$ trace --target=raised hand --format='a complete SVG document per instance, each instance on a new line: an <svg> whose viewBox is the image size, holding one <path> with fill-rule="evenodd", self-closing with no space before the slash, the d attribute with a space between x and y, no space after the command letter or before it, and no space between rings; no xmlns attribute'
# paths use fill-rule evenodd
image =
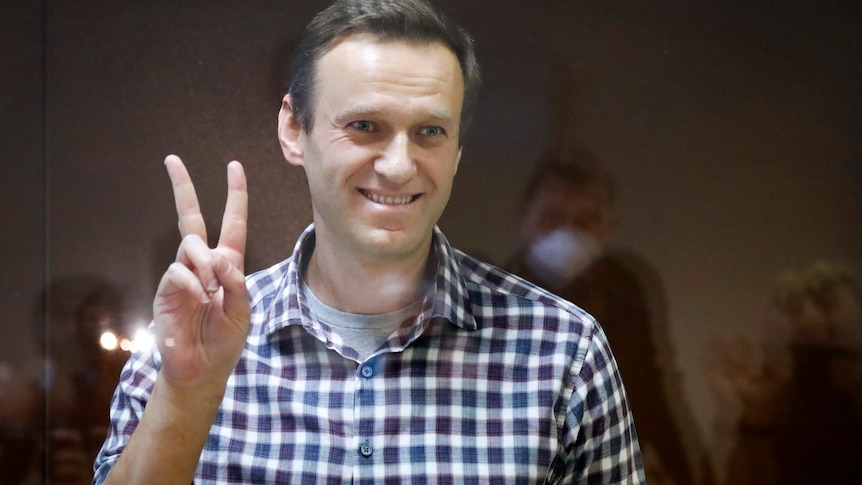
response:
<svg viewBox="0 0 862 485"><path fill-rule="evenodd" d="M214 392L213 398L223 391L227 379L237 363L245 343L249 325L250 311L243 269L246 242L248 194L245 176L241 164L235 161L227 166L228 194L219 240L215 248L208 247L206 229L193 183L182 161L176 155L169 155L164 162L172 183L182 241L175 260L161 279L154 301L154 321L156 342L163 361L160 378L173 389L183 392Z"/></svg>
<svg viewBox="0 0 862 485"><path fill-rule="evenodd" d="M228 164L228 195L218 245L211 249L207 243L206 230L193 184L185 167L178 157L171 155L164 160L173 186L182 240L176 258L162 278L154 302L154 328L162 366L143 415L117 463L106 480L106 485L165 484L185 485L192 481L197 463L225 390L227 380L240 358L248 333L250 310L243 269L246 238L248 196L245 175L238 161Z"/></svg>

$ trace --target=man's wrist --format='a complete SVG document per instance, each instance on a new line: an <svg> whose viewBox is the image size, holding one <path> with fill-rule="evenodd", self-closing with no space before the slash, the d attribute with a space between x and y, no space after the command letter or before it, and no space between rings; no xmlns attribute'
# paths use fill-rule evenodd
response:
<svg viewBox="0 0 862 485"><path fill-rule="evenodd" d="M224 397L226 388L226 382L210 382L192 386L177 386L161 376L155 382L153 391L150 397L150 403L160 400L166 407L164 411L171 414L186 415L194 420L208 417L211 422Z"/></svg>

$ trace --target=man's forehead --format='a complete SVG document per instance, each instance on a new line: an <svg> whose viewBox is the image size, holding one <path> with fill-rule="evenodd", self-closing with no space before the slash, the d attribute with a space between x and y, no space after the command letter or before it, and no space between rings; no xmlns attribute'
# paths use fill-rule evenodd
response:
<svg viewBox="0 0 862 485"><path fill-rule="evenodd" d="M410 38L394 37L385 37L377 34L360 32L361 33L348 33L340 36L332 40L321 52L316 61L316 70L318 70L322 60L328 56L335 48L345 43L350 42L362 43L363 42L384 46L417 48L422 49L436 46L443 48L451 54L459 68L458 70L463 78L463 69L460 64L457 54L451 47L442 41L433 39Z"/></svg>
<svg viewBox="0 0 862 485"><path fill-rule="evenodd" d="M337 43L333 44L317 62L315 80L317 97L322 94L321 89L328 91L327 98L351 86L363 85L407 90L417 97L421 97L453 94L459 96L458 102L463 100L464 78L455 54L442 42L417 42L399 39L384 39L366 34L357 34L344 37ZM363 110L374 110L373 98L365 98L361 104L352 109ZM458 118L459 114L447 109L435 113L438 118L445 119Z"/></svg>

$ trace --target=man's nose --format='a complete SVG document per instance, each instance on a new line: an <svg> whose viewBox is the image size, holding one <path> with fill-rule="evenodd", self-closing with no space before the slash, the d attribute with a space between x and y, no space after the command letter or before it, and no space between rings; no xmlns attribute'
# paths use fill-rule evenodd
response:
<svg viewBox="0 0 862 485"><path fill-rule="evenodd" d="M392 137L380 156L374 164L374 168L377 173L396 185L403 185L413 178L416 172L416 166L413 158L412 149L412 144L409 136L403 133L399 133Z"/></svg>

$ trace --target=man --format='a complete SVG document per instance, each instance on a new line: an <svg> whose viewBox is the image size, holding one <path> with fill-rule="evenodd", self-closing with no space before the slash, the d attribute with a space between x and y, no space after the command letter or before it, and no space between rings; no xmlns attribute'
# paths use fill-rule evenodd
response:
<svg viewBox="0 0 862 485"><path fill-rule="evenodd" d="M641 273L651 272L647 264L635 255L618 249L606 249L614 232L613 205L615 186L611 171L587 151L578 147L565 157L547 155L541 160L528 183L523 205L524 210L519 246L507 267L511 271L575 303L595 317L606 331L625 382L631 408L638 420L638 438L642 448L647 476L651 483L674 483L678 485L696 483L691 470L681 427L675 415L690 418L684 422L693 422L686 411L681 394L668 392L666 369L654 336L660 321L651 309L646 289L641 280Z"/></svg>
<svg viewBox="0 0 862 485"><path fill-rule="evenodd" d="M279 115L278 134L286 160L306 171L312 201L313 223L301 236L290 259L243 279L247 193L242 167L234 161L228 167L229 192L218 246L210 250L192 183L180 159L170 155L165 162L172 180L183 239L176 260L164 275L155 298L153 329L158 348L132 357L125 370L112 407L113 428L96 462L95 483L559 483L643 483L639 449L619 376L600 327L575 306L453 249L435 225L447 202L461 153L461 138L478 85L478 73L469 37L419 0L339 0L311 21L295 56L293 78Z"/></svg>

